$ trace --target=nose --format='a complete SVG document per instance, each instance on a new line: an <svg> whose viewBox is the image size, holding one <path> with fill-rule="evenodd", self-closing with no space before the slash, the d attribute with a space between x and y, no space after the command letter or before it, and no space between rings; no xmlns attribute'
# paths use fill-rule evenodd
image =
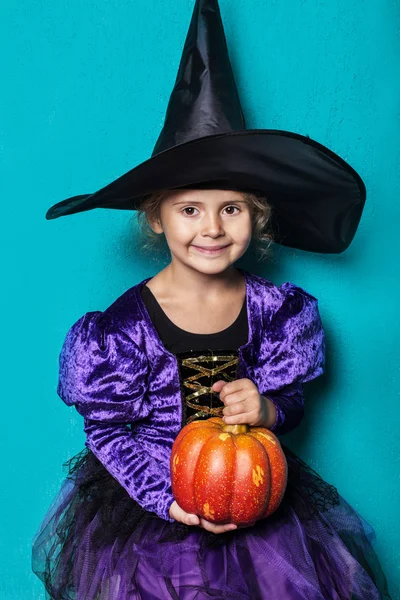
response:
<svg viewBox="0 0 400 600"><path fill-rule="evenodd" d="M215 237L220 235L224 233L219 215L218 214L208 213L203 217L202 223L201 234L204 236L208 236Z"/></svg>

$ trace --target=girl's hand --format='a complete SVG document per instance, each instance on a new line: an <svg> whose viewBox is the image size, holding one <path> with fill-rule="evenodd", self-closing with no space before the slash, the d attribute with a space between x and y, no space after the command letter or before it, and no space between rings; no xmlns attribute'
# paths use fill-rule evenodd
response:
<svg viewBox="0 0 400 600"><path fill-rule="evenodd" d="M234 524L230 524L218 525L214 523L210 522L198 517L197 515L185 512L178 504L175 500L171 505L169 509L169 513L172 518L187 525L196 525L216 534L223 533L223 532L232 530L238 527Z"/></svg>
<svg viewBox="0 0 400 600"><path fill-rule="evenodd" d="M221 380L214 383L211 389L215 392L219 394L220 399L225 405L223 412L223 419L225 423L230 425L241 424L248 424L252 426L271 427L276 418L276 409L272 402L267 398L260 395L256 385L249 379L243 378L229 382Z"/></svg>

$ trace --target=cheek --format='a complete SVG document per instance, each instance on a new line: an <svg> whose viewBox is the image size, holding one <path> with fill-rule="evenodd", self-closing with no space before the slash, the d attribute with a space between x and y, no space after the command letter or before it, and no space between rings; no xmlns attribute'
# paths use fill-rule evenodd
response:
<svg viewBox="0 0 400 600"><path fill-rule="evenodd" d="M192 228L189 223L182 222L182 219L176 218L178 219L170 218L164 229L167 240L174 244L174 241L183 243L191 239L192 235L193 235Z"/></svg>
<svg viewBox="0 0 400 600"><path fill-rule="evenodd" d="M250 215L243 215L243 218L234 223L234 227L236 235L236 238L240 241L244 243L249 240L251 240L252 234L252 223Z"/></svg>

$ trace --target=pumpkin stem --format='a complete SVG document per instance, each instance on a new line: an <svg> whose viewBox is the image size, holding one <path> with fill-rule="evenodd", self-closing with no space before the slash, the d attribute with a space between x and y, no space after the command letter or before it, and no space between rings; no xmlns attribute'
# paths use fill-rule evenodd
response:
<svg viewBox="0 0 400 600"><path fill-rule="evenodd" d="M246 433L248 432L250 428L249 428L248 424L238 424L234 425L224 425L222 428L222 432L228 432L234 434L241 434Z"/></svg>

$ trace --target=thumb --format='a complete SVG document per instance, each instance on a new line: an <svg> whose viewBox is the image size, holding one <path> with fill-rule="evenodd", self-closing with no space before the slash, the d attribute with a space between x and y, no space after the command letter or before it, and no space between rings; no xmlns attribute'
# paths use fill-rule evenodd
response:
<svg viewBox="0 0 400 600"><path fill-rule="evenodd" d="M175 507L175 511L173 511L178 513L175 517L175 519L187 525L198 525L200 522L198 516L192 513L188 513L182 508L181 508L179 504L175 501L176 506Z"/></svg>
<svg viewBox="0 0 400 600"><path fill-rule="evenodd" d="M200 522L199 518L197 515L190 513L186 513L182 508L182 522L183 522L187 525L198 525Z"/></svg>

